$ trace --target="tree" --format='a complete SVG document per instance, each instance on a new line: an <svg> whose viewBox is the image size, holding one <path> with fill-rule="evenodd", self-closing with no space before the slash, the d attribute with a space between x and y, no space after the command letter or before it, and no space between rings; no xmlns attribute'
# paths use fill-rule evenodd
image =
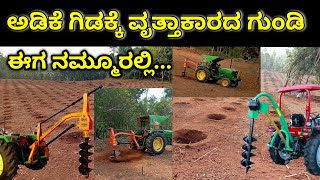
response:
<svg viewBox="0 0 320 180"><path fill-rule="evenodd" d="M310 76L315 75L319 80L319 74L315 70L320 68L319 57L320 48L318 47L296 47L291 51L287 51L288 63L288 70L286 76L286 81L285 86L287 86L290 82L291 84L292 85L297 84L308 83L309 81ZM305 78L305 75L307 75L307 78Z"/></svg>
<svg viewBox="0 0 320 180"><path fill-rule="evenodd" d="M172 105L172 99L163 97L159 99L154 96L147 96L147 89L119 89L115 88L113 89L107 88L109 89L101 89L95 93L94 107L95 115L95 137L101 139L108 137L108 129L112 127L114 129L123 131L128 130L133 130L137 129L137 119L139 116L154 115L165 115L170 117L169 121L162 124L163 129L172 129L171 125Z"/></svg>

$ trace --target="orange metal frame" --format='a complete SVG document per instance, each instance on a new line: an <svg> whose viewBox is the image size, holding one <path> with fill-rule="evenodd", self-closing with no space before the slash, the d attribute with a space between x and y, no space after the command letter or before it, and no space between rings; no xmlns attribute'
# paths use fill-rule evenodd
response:
<svg viewBox="0 0 320 180"><path fill-rule="evenodd" d="M137 149L140 149L140 147L137 141L137 139L141 139L144 137L140 135L135 135L134 131L132 130L131 129L128 133L122 132L120 132L115 134L114 132L114 128L111 128L110 131L110 143L112 147L113 150L115 150L117 145L118 145L118 143L116 137L119 136L129 136L131 140L127 141L131 143L130 146L131 149L132 147L132 142L136 143Z"/></svg>
<svg viewBox="0 0 320 180"><path fill-rule="evenodd" d="M88 138L89 136L89 131L92 130L93 126L93 119L90 114L89 109L89 107L88 96L86 92L83 96L83 111L69 114L63 117L49 129L44 133L42 133L41 123L38 123L37 128L37 141L36 141L31 145L28 147L32 150L28 158L28 163L32 163L36 149L39 147L45 147L46 145L44 141L43 141L45 137L46 137L55 130L58 126L67 121L72 119L79 118L79 122L75 125L84 132L84 138ZM49 157L49 152L47 151L45 156Z"/></svg>
<svg viewBox="0 0 320 180"><path fill-rule="evenodd" d="M183 64L184 68L184 70L185 72L188 67L189 69L189 63L195 66L196 69L198 67L198 63L188 59L186 56L184 59L184 66Z"/></svg>

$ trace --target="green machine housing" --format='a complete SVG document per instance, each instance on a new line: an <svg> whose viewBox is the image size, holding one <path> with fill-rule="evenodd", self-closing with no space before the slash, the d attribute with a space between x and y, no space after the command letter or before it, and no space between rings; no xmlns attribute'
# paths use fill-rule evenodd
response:
<svg viewBox="0 0 320 180"><path fill-rule="evenodd" d="M135 134L138 135L143 135L146 129L149 135L155 132L159 132L163 134L166 140L166 145L172 145L172 130L163 130L161 123L162 123L168 120L170 118L167 116L150 115L148 116L142 116L138 118L138 130L135 131ZM155 121L159 123L159 128L155 127L153 121ZM139 141L139 145L145 146L145 138L143 142Z"/></svg>
<svg viewBox="0 0 320 180"><path fill-rule="evenodd" d="M158 155L163 153L165 149L166 145L172 145L172 130L164 130L161 124L169 119L169 117L167 116L150 115L146 116L141 116L137 119L138 121L138 130L136 130L134 134L143 136L143 138L137 140L141 150L145 151L146 150L148 151L150 155ZM161 146L159 151L154 150L153 144L154 140L154 138L158 138L157 137L162 139L164 140ZM133 149L137 148L135 144L133 142Z"/></svg>

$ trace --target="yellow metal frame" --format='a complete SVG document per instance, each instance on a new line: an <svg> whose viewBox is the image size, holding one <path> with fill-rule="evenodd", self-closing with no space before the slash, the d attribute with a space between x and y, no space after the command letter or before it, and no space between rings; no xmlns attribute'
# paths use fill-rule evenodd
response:
<svg viewBox="0 0 320 180"><path fill-rule="evenodd" d="M199 70L197 73L197 78L200 80L204 80L206 75L206 72L203 70Z"/></svg>
<svg viewBox="0 0 320 180"><path fill-rule="evenodd" d="M63 117L49 129L44 133L42 133L41 123L38 123L37 128L37 140L31 145L28 147L32 150L28 158L28 163L31 163L35 161L33 160L35 152L38 147L42 147L47 145L42 141L60 125L65 122L72 119L79 118L79 122L75 125L84 132L84 138L88 138L89 136L89 131L92 130L93 126L93 119L90 114L89 109L88 94L86 93L84 94L83 95L83 111L69 114ZM47 151L46 156L49 157L49 153Z"/></svg>

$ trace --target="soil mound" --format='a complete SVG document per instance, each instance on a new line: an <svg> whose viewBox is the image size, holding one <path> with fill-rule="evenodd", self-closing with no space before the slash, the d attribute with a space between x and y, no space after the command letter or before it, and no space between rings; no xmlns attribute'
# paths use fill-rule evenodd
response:
<svg viewBox="0 0 320 180"><path fill-rule="evenodd" d="M136 160L142 158L142 151L138 150L133 150L130 149L126 150L121 150L119 155L115 158L110 156L113 156L113 152L112 152L108 154L109 160L109 161L114 162L125 162L133 160Z"/></svg>

